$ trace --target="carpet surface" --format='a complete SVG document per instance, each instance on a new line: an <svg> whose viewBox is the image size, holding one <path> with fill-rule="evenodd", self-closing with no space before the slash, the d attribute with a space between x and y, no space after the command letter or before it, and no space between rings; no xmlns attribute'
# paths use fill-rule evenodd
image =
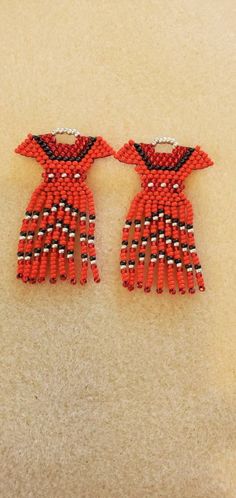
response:
<svg viewBox="0 0 236 498"><path fill-rule="evenodd" d="M236 498L236 400L235 377L236 342L235 333L235 150L235 8L233 0L219 1L155 0L58 0L54 1L2 0L0 21L1 43L0 97L1 153L1 354L0 371L1 393L1 442L0 497L8 498ZM158 135L175 136L180 144L191 146L200 145L216 163L214 167L192 173L186 182L186 193L194 206L196 239L207 287L207 293L181 296L146 294L140 291L129 293L120 285L119 254L122 224L131 200L141 187L133 166L121 164L112 157L95 161L87 181L94 193L97 215L97 252L102 278L99 286L90 281L85 288L64 283L29 286L15 279L17 241L22 218L30 195L41 179L41 169L35 160L14 154L14 149L30 132L36 134L49 132L56 126L78 127L84 135L103 135L116 150L129 139L148 142Z"/></svg>

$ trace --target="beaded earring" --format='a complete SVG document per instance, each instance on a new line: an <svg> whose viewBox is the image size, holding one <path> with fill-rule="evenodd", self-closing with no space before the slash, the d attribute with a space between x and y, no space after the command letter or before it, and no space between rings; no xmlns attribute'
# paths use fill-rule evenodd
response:
<svg viewBox="0 0 236 498"><path fill-rule="evenodd" d="M191 171L204 168L214 164L208 156L198 145L194 148L179 146L174 138L162 137L154 140L151 144L135 143L132 139L116 153L115 157L122 162L136 165L135 170L140 174L142 189L135 197L128 212L122 234L122 243L120 257L120 268L123 285L132 291L136 285L139 289L143 287L145 292L149 292L155 280L157 293L162 293L165 285L165 278L170 294L176 294L176 283L181 294L185 293L187 288L190 293L195 293L195 279L200 291L204 291L205 287L202 270L196 249L193 226L193 211L191 203L185 196L183 192L184 187L183 181ZM167 143L173 146L172 152L155 152L155 146L162 143Z"/></svg>
<svg viewBox="0 0 236 498"><path fill-rule="evenodd" d="M85 182L88 170L95 159L108 156L113 154L113 150L102 137L91 137L81 136L78 130L67 128L57 128L50 133L39 135L30 134L14 151L25 156L34 158L43 166L42 182L34 191L27 207L21 228L18 247L18 262L17 277L26 282L43 282L48 274L51 283L56 283L58 275L62 281L68 277L72 284L76 284L78 271L76 267L75 256L75 239L78 232L81 262L80 269L80 284L86 284L88 269L90 265L95 283L100 281L99 273L97 265L94 239L95 225L95 211L93 194ZM55 135L65 133L76 136L73 144L58 143Z"/></svg>

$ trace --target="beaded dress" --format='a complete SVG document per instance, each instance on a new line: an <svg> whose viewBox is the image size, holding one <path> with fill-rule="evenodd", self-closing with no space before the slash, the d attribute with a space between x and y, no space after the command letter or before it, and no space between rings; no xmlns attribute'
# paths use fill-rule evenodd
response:
<svg viewBox="0 0 236 498"><path fill-rule="evenodd" d="M96 259L96 255L94 239L95 223L95 211L93 194L85 182L87 173L93 162L97 158L105 157L113 154L113 150L102 137L94 137L78 136L73 144L58 143L52 133L41 135L29 135L16 149L17 153L36 159L43 166L42 182L34 191L27 207L21 228L18 247L18 262L17 277L26 282L43 282L48 274L51 283L55 283L58 275L62 281L68 277L71 283L75 285L79 272L81 285L86 283L89 265L92 270L94 281L98 283L100 279ZM75 256L75 241L78 233L80 250L80 265Z"/></svg>
<svg viewBox="0 0 236 498"><path fill-rule="evenodd" d="M122 243L120 257L121 278L124 286L131 290L136 286L149 292L154 284L158 293L162 293L166 283L170 293L176 294L176 285L180 293L184 294L187 288L190 293L195 293L195 282L200 291L205 291L205 286L200 261L196 249L193 225L193 211L191 203L183 193L184 185L184 179L194 170L204 168L214 164L208 156L198 145L194 148L175 145L171 153L161 152L156 152L153 144L135 143L132 139L116 153L115 157L125 163L137 165L135 169L141 177L142 190L134 198L127 215L122 234Z"/></svg>

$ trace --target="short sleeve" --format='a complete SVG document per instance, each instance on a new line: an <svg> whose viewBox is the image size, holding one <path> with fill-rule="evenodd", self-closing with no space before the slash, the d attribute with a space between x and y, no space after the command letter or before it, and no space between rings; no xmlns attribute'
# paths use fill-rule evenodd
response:
<svg viewBox="0 0 236 498"><path fill-rule="evenodd" d="M127 164L136 164L139 162L140 158L134 146L134 142L135 141L131 140L130 141L121 147L116 153L114 157L120 161Z"/></svg>
<svg viewBox="0 0 236 498"><path fill-rule="evenodd" d="M31 157L35 157L35 145L33 140L33 136L30 134L29 134L26 139L21 142L15 150L15 152L24 156Z"/></svg>
<svg viewBox="0 0 236 498"><path fill-rule="evenodd" d="M207 168L205 167L211 166L214 164L212 160L208 155L208 154L201 149L200 146L196 146L193 155L193 160L192 162L193 166L193 170Z"/></svg>
<svg viewBox="0 0 236 498"><path fill-rule="evenodd" d="M97 137L95 142L94 145L93 150L94 154L94 158L100 158L109 156L114 155L114 151L110 145L101 137Z"/></svg>

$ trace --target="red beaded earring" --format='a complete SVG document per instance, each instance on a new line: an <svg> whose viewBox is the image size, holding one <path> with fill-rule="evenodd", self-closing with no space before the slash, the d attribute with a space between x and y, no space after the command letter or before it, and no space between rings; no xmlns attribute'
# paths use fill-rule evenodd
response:
<svg viewBox="0 0 236 498"><path fill-rule="evenodd" d="M96 260L96 254L94 242L95 220L95 211L93 194L85 182L87 171L95 159L108 156L113 154L113 150L102 137L91 137L81 136L77 130L66 128L57 128L51 133L40 135L30 135L16 148L16 152L25 156L34 157L43 167L43 180L33 193L26 210L20 233L18 248L18 264L17 277L26 282L43 282L49 273L50 283L55 283L58 275L62 281L68 277L72 285L77 283L77 272L75 260L75 240L77 233L79 237L81 262L80 271L80 283L84 285L87 281L87 272L90 264L95 283L100 281L99 273ZM74 144L57 143L55 135L65 133L76 136Z"/></svg>
<svg viewBox="0 0 236 498"><path fill-rule="evenodd" d="M212 160L198 146L194 148L179 146L175 139L163 137L154 140L151 144L135 143L132 139L118 151L115 157L122 162L136 165L135 170L141 175L142 189L135 197L128 212L122 235L122 243L120 257L120 266L123 285L132 291L136 285L149 293L155 280L157 293L163 293L166 278L169 291L172 295L176 293L176 282L180 293L184 294L187 288L190 293L195 293L195 278L200 291L204 291L205 287L202 270L196 249L193 226L193 211L191 203L185 196L183 192L184 187L183 181L192 170L204 168L213 164ZM155 152L155 146L161 143L167 143L173 146L172 152Z"/></svg>

